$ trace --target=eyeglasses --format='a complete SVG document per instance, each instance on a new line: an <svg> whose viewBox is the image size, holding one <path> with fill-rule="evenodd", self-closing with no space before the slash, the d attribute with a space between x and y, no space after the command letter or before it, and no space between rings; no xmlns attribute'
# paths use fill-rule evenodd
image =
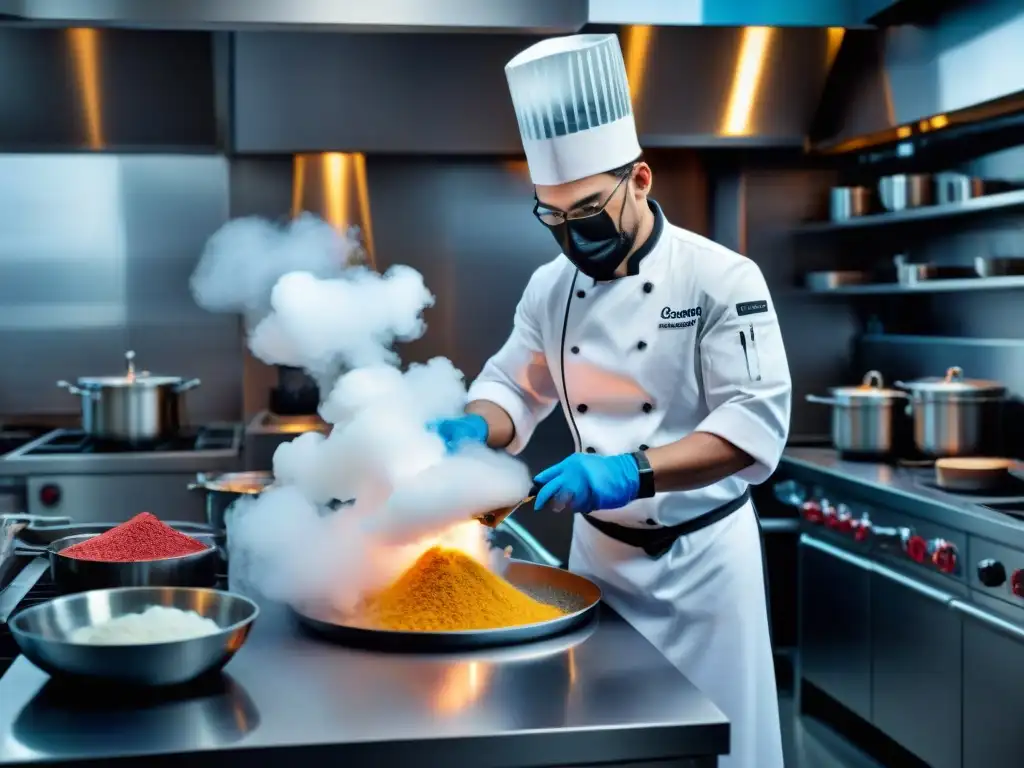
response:
<svg viewBox="0 0 1024 768"><path fill-rule="evenodd" d="M632 167L629 172L623 175L602 204L592 203L582 206L567 213L547 206L536 200L533 212L539 221L546 226L551 227L559 226L567 221L583 219L598 215L606 208L618 190L632 175Z"/></svg>

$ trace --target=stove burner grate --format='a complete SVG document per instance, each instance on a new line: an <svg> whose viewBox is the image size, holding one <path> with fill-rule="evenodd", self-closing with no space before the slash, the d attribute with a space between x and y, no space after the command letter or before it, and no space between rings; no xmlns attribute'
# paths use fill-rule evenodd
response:
<svg viewBox="0 0 1024 768"><path fill-rule="evenodd" d="M223 427L204 427L197 430L184 432L159 442L135 445L123 443L103 441L95 438L80 430L60 430L48 440L26 452L24 456L98 454L150 453L175 452L192 452L231 449L235 441L235 428L228 426Z"/></svg>

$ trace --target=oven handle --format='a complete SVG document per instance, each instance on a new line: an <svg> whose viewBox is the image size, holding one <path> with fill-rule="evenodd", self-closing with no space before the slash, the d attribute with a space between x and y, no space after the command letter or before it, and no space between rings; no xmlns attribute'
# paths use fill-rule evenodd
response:
<svg viewBox="0 0 1024 768"><path fill-rule="evenodd" d="M884 566L877 564L872 564L873 572L881 577L915 592L919 595L944 605L948 607L954 599L952 595L909 577L903 575Z"/></svg>
<svg viewBox="0 0 1024 768"><path fill-rule="evenodd" d="M800 543L835 557L863 570L873 573L887 580L897 584L935 602L948 606L953 600L953 596L914 579L903 575L886 567L845 551L839 548L804 533L800 539Z"/></svg>
<svg viewBox="0 0 1024 768"><path fill-rule="evenodd" d="M859 556L847 552L824 541L803 533L800 537L799 543L817 550L842 560L851 565L867 571L873 571L874 567L871 562Z"/></svg>
<svg viewBox="0 0 1024 768"><path fill-rule="evenodd" d="M951 603L951 607L956 611L968 617L973 618L991 629L1002 633L1017 641L1024 641L1024 629L992 613L978 608L971 604L955 599Z"/></svg>

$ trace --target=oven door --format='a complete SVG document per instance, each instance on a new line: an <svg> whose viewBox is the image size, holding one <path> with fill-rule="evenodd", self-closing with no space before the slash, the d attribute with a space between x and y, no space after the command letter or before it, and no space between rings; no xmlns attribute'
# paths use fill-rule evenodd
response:
<svg viewBox="0 0 1024 768"><path fill-rule="evenodd" d="M962 642L961 617L951 609L952 596L917 580L875 563L871 578L871 632L873 653L872 676L872 723L933 768L961 768ZM998 765L994 763L967 763L968 766Z"/></svg>
<svg viewBox="0 0 1024 768"><path fill-rule="evenodd" d="M866 560L804 533L799 539L799 618L800 676L864 719L871 720L871 654L870 609L871 564Z"/></svg>
<svg viewBox="0 0 1024 768"><path fill-rule="evenodd" d="M999 610L1006 617L972 603L954 600L951 606L963 616L963 684L964 706L963 737L963 765L967 768L975 766L1003 766L1020 765L1024 760L1024 730L1020 726L1020 719L1024 706L1024 609L1002 605Z"/></svg>

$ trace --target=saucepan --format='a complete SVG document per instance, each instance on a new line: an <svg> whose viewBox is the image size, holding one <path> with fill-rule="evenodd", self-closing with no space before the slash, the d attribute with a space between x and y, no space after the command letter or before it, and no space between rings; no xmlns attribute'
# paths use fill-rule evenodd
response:
<svg viewBox="0 0 1024 768"><path fill-rule="evenodd" d="M862 455L881 456L895 452L898 448L905 416L901 406L907 399L906 393L885 387L883 377L878 371L872 370L865 374L859 386L831 388L829 397L806 395L807 402L832 405L832 439L834 447L842 453Z"/></svg>
<svg viewBox="0 0 1024 768"><path fill-rule="evenodd" d="M217 531L226 531L226 512L239 498L246 496L254 498L273 485L274 477L272 472L260 471L249 471L209 475L202 473L198 474L195 481L188 486L189 490L201 491L205 493L206 503L206 516L207 524Z"/></svg>

